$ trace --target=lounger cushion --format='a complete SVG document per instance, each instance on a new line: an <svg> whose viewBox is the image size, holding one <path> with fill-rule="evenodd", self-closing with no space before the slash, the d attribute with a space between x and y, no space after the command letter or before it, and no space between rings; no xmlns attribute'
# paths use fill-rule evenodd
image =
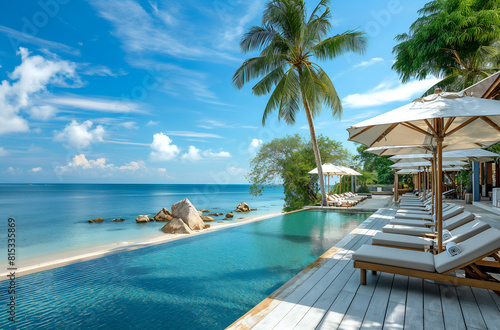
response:
<svg viewBox="0 0 500 330"><path fill-rule="evenodd" d="M434 260L435 268L438 273L443 273L470 262L488 253L500 250L500 230L491 228L480 233L473 237L458 244L462 252L456 256L451 257L449 253L444 252L434 256Z"/></svg>
<svg viewBox="0 0 500 330"><path fill-rule="evenodd" d="M475 219L475 215L467 211L459 214L443 222L443 229L446 229L450 231L471 221Z"/></svg>
<svg viewBox="0 0 500 330"><path fill-rule="evenodd" d="M434 244L433 240L428 238L419 237L400 234L393 234L380 232L373 236L372 240L372 244L377 245L384 245L398 247L418 249L423 249L427 246Z"/></svg>
<svg viewBox="0 0 500 330"><path fill-rule="evenodd" d="M460 243L492 227L488 224L478 220L474 220L459 227L449 232L452 234L452 238L443 242L443 244L450 242Z"/></svg>
<svg viewBox="0 0 500 330"><path fill-rule="evenodd" d="M363 245L353 254L352 259L357 261L361 261L392 266L418 270L430 272L435 272L433 254L424 252L407 250L369 245Z"/></svg>
<svg viewBox="0 0 500 330"><path fill-rule="evenodd" d="M426 234L433 234L434 232L431 228L419 227L415 227L399 225L387 225L382 228L382 232L387 233L401 234L405 235L416 236L423 236Z"/></svg>
<svg viewBox="0 0 500 330"><path fill-rule="evenodd" d="M390 221L391 226L392 225L399 225L410 226L421 227L425 227L425 225L433 222L426 220L404 219L394 219Z"/></svg>

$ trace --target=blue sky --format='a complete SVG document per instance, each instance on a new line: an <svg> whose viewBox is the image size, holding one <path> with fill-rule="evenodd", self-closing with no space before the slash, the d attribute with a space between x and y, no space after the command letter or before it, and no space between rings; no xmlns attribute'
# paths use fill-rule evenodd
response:
<svg viewBox="0 0 500 330"><path fill-rule="evenodd" d="M176 1L102 0L21 0L1 3L0 15L0 182L36 182L213 183L245 183L244 175L248 169L248 162L262 143L287 134L309 134L304 113L294 126L287 126L272 116L264 128L261 124L262 113L268 97L253 97L250 84L240 91L231 86L231 76L249 54L241 54L238 46L242 33L252 25L259 25L265 1L193 0ZM340 141L354 153L355 145L347 141L347 126L392 109L410 101L434 84L435 78L401 85L392 69L394 36L407 30L426 1L361 1L331 1L334 26L331 35L358 28L368 33L369 45L365 55L345 55L321 65L333 80L344 106L342 120L335 120L327 110L315 119L317 132Z"/></svg>

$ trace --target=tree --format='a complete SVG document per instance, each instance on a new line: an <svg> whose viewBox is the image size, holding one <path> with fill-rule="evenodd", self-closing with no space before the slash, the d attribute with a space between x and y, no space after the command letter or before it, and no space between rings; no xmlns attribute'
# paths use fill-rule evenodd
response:
<svg viewBox="0 0 500 330"><path fill-rule="evenodd" d="M233 77L233 85L240 89L253 78L263 77L252 89L253 94L260 96L272 92L263 114L262 125L270 114L278 109L278 118L283 120L288 124L293 124L302 105L305 111L310 131L312 145L319 174L322 197L322 204L326 205L326 192L321 167L322 161L318 146L313 120L322 110L323 105L331 109L333 117L340 117L342 112L341 101L330 78L320 66L312 61L314 57L320 60L331 60L348 51L362 53L366 47L366 39L363 32L349 31L330 37L326 37L331 29L331 13L328 5L330 0L321 0L309 16L307 12L304 0L273 0L268 2L264 11L261 26L251 27L241 40L240 47L243 52L260 51L259 56L247 59L235 73Z"/></svg>
<svg viewBox="0 0 500 330"><path fill-rule="evenodd" d="M255 196L260 195L264 189L270 185L283 185L285 196L284 210L288 211L301 208L306 205L317 203L318 183L318 176L312 176L308 174L316 165L315 154L310 140L296 134L286 136L282 138L276 138L269 142L262 145L256 155L250 162L250 171L247 178L252 184L250 191ZM320 135L317 137L319 154L327 162L346 165L350 163L351 156L341 143Z"/></svg>
<svg viewBox="0 0 500 330"><path fill-rule="evenodd" d="M409 32L398 35L395 39L400 43L393 48L393 52L396 56L396 60L392 68L398 72L403 83L413 78L421 80L433 75L442 79L439 83L430 88L425 94L432 94L435 88L456 92L468 87L499 70L500 50L499 46L500 26L500 0L436 0L428 3L417 12L421 15L411 26Z"/></svg>
<svg viewBox="0 0 500 330"><path fill-rule="evenodd" d="M380 184L392 184L394 181L394 170L390 167L393 163L388 156L378 156L372 153L364 152L369 147L362 145L357 146L358 155L354 156L353 159L361 163L364 171L375 171L377 174L377 182Z"/></svg>

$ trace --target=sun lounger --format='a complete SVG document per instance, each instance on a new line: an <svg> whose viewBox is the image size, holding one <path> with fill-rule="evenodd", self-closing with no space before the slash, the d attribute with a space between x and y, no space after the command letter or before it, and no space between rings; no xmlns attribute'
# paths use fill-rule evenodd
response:
<svg viewBox="0 0 500 330"><path fill-rule="evenodd" d="M500 283L487 272L493 272L498 273L500 266L500 256L498 252L500 248L500 230L490 228L456 245L462 250L458 255L453 256L446 251L436 255L425 252L400 249L382 246L362 245L353 255L354 267L360 269L360 279L362 285L366 285L366 270L378 271L454 284L489 289L500 292ZM467 273L465 278L456 276L454 272L461 269ZM494 260L483 260L488 257Z"/></svg>
<svg viewBox="0 0 500 330"><path fill-rule="evenodd" d="M337 194L334 194L333 197L337 198L339 200L343 203L343 206L353 206L358 204L359 202L360 201L349 199L347 198Z"/></svg>
<svg viewBox="0 0 500 330"><path fill-rule="evenodd" d="M430 234L426 235L427 237L408 236L408 235L378 232L372 239L372 245L387 246L418 250L423 250L428 249L437 244L435 237L437 235ZM487 229L491 228L491 226L478 220L474 220L470 222L450 231L451 238L443 241L443 245L449 242L459 243L472 237Z"/></svg>
<svg viewBox="0 0 500 330"><path fill-rule="evenodd" d="M382 228L382 232L387 233L401 234L415 236L423 236L427 234L435 234L434 228L434 223L429 222L422 226L416 226L400 225L388 224ZM443 222L443 228L450 231L463 225L475 219L475 215L467 211L465 211Z"/></svg>
<svg viewBox="0 0 500 330"><path fill-rule="evenodd" d="M408 213L406 214L396 214L391 222L395 221L408 220L426 220L430 221L434 220L434 215L424 214L416 214ZM446 220L464 211L464 207L455 205L444 209L443 208L442 219Z"/></svg>
<svg viewBox="0 0 500 330"><path fill-rule="evenodd" d="M403 209L399 209L396 213L396 215L411 214L431 214L431 211L426 209L424 210L413 210ZM443 211L444 211L453 206L452 204L447 204L443 203Z"/></svg>

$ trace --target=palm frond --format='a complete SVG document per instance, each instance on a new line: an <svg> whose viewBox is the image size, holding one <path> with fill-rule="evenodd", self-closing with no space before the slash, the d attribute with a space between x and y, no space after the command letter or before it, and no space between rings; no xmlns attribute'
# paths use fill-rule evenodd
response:
<svg viewBox="0 0 500 330"><path fill-rule="evenodd" d="M312 53L320 60L328 60L333 59L338 56L350 51L356 53L360 54L364 53L367 44L367 40L364 32L358 31L347 31L345 33L328 38L322 41L316 45L311 48Z"/></svg>

